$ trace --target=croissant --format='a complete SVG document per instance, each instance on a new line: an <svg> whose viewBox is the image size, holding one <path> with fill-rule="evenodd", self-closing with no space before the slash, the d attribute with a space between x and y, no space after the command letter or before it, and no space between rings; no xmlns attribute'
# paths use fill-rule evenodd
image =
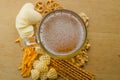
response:
<svg viewBox="0 0 120 80"><path fill-rule="evenodd" d="M21 38L30 37L32 37L34 33L34 26L33 25L37 24L42 18L41 14L34 10L34 5L31 3L26 3L21 9L20 11L16 17L16 26L17 30L20 35Z"/></svg>

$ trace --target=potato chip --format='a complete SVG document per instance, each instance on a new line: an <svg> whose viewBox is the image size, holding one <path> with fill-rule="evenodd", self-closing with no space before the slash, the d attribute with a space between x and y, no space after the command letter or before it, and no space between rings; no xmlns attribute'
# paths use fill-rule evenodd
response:
<svg viewBox="0 0 120 80"><path fill-rule="evenodd" d="M50 69L47 74L47 77L50 79L56 79L58 74L57 75L57 71L53 68L50 68Z"/></svg>
<svg viewBox="0 0 120 80"><path fill-rule="evenodd" d="M36 69L37 63L38 65L40 61L39 60L35 60L33 64L33 68Z"/></svg>
<svg viewBox="0 0 120 80"><path fill-rule="evenodd" d="M47 80L47 73L45 72L46 73L41 73L40 76L40 80Z"/></svg>
<svg viewBox="0 0 120 80"><path fill-rule="evenodd" d="M39 60L47 65L51 64L50 63L50 56L46 54L41 56L40 55Z"/></svg>
<svg viewBox="0 0 120 80"><path fill-rule="evenodd" d="M41 73L46 72L48 71L48 67L45 63L41 62L38 62L40 63L36 65L36 69Z"/></svg>
<svg viewBox="0 0 120 80"><path fill-rule="evenodd" d="M39 77L39 71L35 69L32 69L31 72L31 76L33 80L37 80Z"/></svg>

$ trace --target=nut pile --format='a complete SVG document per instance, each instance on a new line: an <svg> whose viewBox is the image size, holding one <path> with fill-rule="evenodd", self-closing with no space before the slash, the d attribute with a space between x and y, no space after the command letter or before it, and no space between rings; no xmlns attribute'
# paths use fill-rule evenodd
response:
<svg viewBox="0 0 120 80"><path fill-rule="evenodd" d="M85 45L81 52L75 56L68 60L68 61L73 63L75 65L79 67L83 67L85 64L86 63L88 62L88 57L87 52L90 47L90 43L89 45L88 41L86 41Z"/></svg>

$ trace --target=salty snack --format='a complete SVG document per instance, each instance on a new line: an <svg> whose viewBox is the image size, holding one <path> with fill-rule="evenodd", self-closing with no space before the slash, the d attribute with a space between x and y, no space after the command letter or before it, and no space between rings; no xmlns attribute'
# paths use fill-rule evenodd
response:
<svg viewBox="0 0 120 80"><path fill-rule="evenodd" d="M50 68L50 69L47 74L47 77L50 79L56 79L57 77L57 72L54 68Z"/></svg>
<svg viewBox="0 0 120 80"><path fill-rule="evenodd" d="M43 15L41 16L44 16L50 12L54 10L61 9L63 7L61 5L55 2L55 0L46 0L45 3L41 0L37 0L34 4L35 8L34 9L40 13Z"/></svg>
<svg viewBox="0 0 120 80"><path fill-rule="evenodd" d="M51 59L51 66L53 66L56 70L60 76L62 76L65 80L67 78L69 80L94 80L94 75L91 73L78 67L71 63L66 60L60 60L52 58Z"/></svg>
<svg viewBox="0 0 120 80"><path fill-rule="evenodd" d="M48 76L47 78L47 72L43 72L45 73L41 73L40 76L40 80L47 80Z"/></svg>
<svg viewBox="0 0 120 80"><path fill-rule="evenodd" d="M36 59L38 55L35 51L35 49L30 47L26 47L24 51L24 57L23 55L22 65L17 69L22 70L21 75L24 77L30 76L30 74L34 60Z"/></svg>
<svg viewBox="0 0 120 80"><path fill-rule="evenodd" d="M47 9L43 11L42 16L44 16L50 12L50 11L51 10Z"/></svg>
<svg viewBox="0 0 120 80"><path fill-rule="evenodd" d="M89 49L91 45L88 43L86 45L86 49Z"/></svg>
<svg viewBox="0 0 120 80"><path fill-rule="evenodd" d="M88 18L86 14L82 12L82 13L79 14L80 16L83 20L86 26L87 27L88 27L88 23L89 17Z"/></svg>
<svg viewBox="0 0 120 80"><path fill-rule="evenodd" d="M44 4L42 0L37 0L34 5L35 6L34 9L40 13L42 13L45 7L44 8Z"/></svg>
<svg viewBox="0 0 120 80"><path fill-rule="evenodd" d="M47 74L49 70L49 66L48 66L50 63L50 56L46 54L42 54L38 56L40 57L38 59L34 61L33 66L34 70L37 70L39 73L39 78L42 80L46 80L48 78L47 75ZM50 71L51 73L51 70Z"/></svg>
<svg viewBox="0 0 120 80"><path fill-rule="evenodd" d="M39 78L39 74L40 74L38 70L34 69L32 69L31 72L31 76L33 80L37 80Z"/></svg>
<svg viewBox="0 0 120 80"><path fill-rule="evenodd" d="M41 73L47 72L48 71L48 67L45 63L41 62L38 62L40 63L36 65L36 69Z"/></svg>
<svg viewBox="0 0 120 80"><path fill-rule="evenodd" d="M15 41L16 43L20 43L21 42L21 38L19 36Z"/></svg>
<svg viewBox="0 0 120 80"><path fill-rule="evenodd" d="M61 9L62 9L62 5L61 7L60 4L56 3L54 3L53 2L52 7L54 10Z"/></svg>
<svg viewBox="0 0 120 80"><path fill-rule="evenodd" d="M56 2L53 0L47 0L45 4L46 8L52 8L52 4Z"/></svg>
<svg viewBox="0 0 120 80"><path fill-rule="evenodd" d="M33 64L33 68L36 69L38 64L39 64L40 61L39 60L35 60Z"/></svg>
<svg viewBox="0 0 120 80"><path fill-rule="evenodd" d="M45 6L46 4L46 8L58 9L58 7L61 8L63 7L59 5L61 4L59 4L53 0L47 0Z"/></svg>
<svg viewBox="0 0 120 80"><path fill-rule="evenodd" d="M68 60L70 62L79 67L83 67L84 66L87 61L88 63L88 59L87 50L86 51L82 51L78 54L72 58ZM88 49L88 48L87 47L87 49Z"/></svg>
<svg viewBox="0 0 120 80"><path fill-rule="evenodd" d="M50 63L50 56L46 54L43 55L39 57L40 62L42 62L46 64L47 65L51 64Z"/></svg>
<svg viewBox="0 0 120 80"><path fill-rule="evenodd" d="M31 76L33 80L36 79L37 80L39 78L42 80L46 80L47 78L48 66L44 63L39 60L35 60L37 61L34 61L33 66L34 70L33 68L33 72L31 72ZM35 74L35 72L36 72L36 73Z"/></svg>

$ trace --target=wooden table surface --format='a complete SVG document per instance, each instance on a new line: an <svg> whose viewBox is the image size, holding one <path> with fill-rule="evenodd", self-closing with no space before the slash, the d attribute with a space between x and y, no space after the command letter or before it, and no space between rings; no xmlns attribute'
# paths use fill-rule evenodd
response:
<svg viewBox="0 0 120 80"><path fill-rule="evenodd" d="M58 2L64 6L66 8L74 11L77 13L83 12L87 14L89 17L90 18L88 32L88 37L92 46L88 53L89 57L89 61L87 65L86 64L85 69L94 73L96 78L96 80L120 80L120 0L58 0ZM15 40L18 36L18 34L15 27L15 22L16 16L23 5L24 3L29 2L33 2L36 0L0 0L0 46L0 80L31 80L31 78L22 78L20 75L20 71L17 70L17 68L21 63L21 61L23 53L18 45L14 43Z"/></svg>

